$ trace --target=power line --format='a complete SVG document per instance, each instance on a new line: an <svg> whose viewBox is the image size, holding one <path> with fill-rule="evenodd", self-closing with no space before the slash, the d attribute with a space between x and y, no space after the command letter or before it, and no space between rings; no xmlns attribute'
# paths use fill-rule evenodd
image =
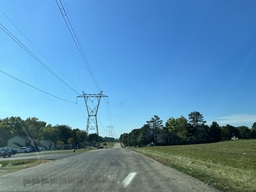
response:
<svg viewBox="0 0 256 192"><path fill-rule="evenodd" d="M108 132L104 125L102 123L100 119L101 118L97 118L99 119L99 122L101 126L104 130L107 135L108 133Z"/></svg>
<svg viewBox="0 0 256 192"><path fill-rule="evenodd" d="M82 57L83 62L87 69L95 85L99 92L100 91L101 91L100 87L98 83L90 66L87 60L84 52L80 42L72 24L72 23L69 18L67 11L65 9L61 0L55 0L58 7L68 28L68 29L77 48L81 57Z"/></svg>
<svg viewBox="0 0 256 192"><path fill-rule="evenodd" d="M113 125L112 122L111 113L110 108L109 99L109 97L107 101L108 109L108 110L110 121L111 127Z"/></svg>
<svg viewBox="0 0 256 192"><path fill-rule="evenodd" d="M78 108L81 113L84 117L86 119L87 118L80 106L76 101L76 103Z"/></svg>
<svg viewBox="0 0 256 192"><path fill-rule="evenodd" d="M0 23L0 27L3 32L4 32L14 41L24 50L32 57L41 65L56 78L66 86L70 89L77 94L79 94L79 92L74 89L67 83L58 75L49 67L41 60L31 51L20 41L3 25L1 24L3 23Z"/></svg>
<svg viewBox="0 0 256 192"><path fill-rule="evenodd" d="M20 82L30 87L43 93L58 99L63 101L76 104L75 102L71 101L65 99L50 93L43 90L24 81L8 73L3 71L3 70L0 69L0 72L5 75L13 79L15 79L15 80Z"/></svg>
<svg viewBox="0 0 256 192"><path fill-rule="evenodd" d="M68 81L72 84L70 80L59 70L58 69L46 56L42 53L30 39L21 31L9 17L0 9L0 11L13 26L17 29L30 44L44 57L57 71Z"/></svg>
<svg viewBox="0 0 256 192"><path fill-rule="evenodd" d="M82 47L77 34L76 33L74 26L72 23L71 19L68 12L68 9L65 9L64 4L63 6L62 0L55 0L58 7L68 29L75 44L78 50L80 55L82 58L83 62L87 69L96 87L100 92L101 90L101 89L98 83L90 66L84 52L83 47ZM109 99L104 98L108 105L108 109L111 126L112 126L112 121L111 116L109 103Z"/></svg>

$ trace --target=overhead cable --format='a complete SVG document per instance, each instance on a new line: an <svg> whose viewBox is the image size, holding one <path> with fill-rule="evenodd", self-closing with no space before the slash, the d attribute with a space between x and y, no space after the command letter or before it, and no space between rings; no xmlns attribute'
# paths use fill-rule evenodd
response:
<svg viewBox="0 0 256 192"><path fill-rule="evenodd" d="M41 65L56 78L66 86L70 89L77 94L79 94L80 93L73 88L67 83L58 75L49 67L41 60L31 51L20 41L3 25L2 24L1 22L0 24L0 29L4 32L14 41L24 50L32 57Z"/></svg>
<svg viewBox="0 0 256 192"><path fill-rule="evenodd" d="M68 29L75 44L78 50L80 55L82 58L83 62L87 69L95 85L98 90L98 91L102 91L102 90L99 85L99 84L96 79L92 70L85 55L85 53L82 47L78 37L75 31L74 25L72 23L70 17L68 13L68 9L67 12L62 2L62 0L55 0L58 7L63 18ZM105 98L104 98L108 105L108 109L110 120L111 125L112 127L112 122L110 110L109 104L109 100L108 100Z"/></svg>
<svg viewBox="0 0 256 192"><path fill-rule="evenodd" d="M87 60L84 52L80 42L72 24L72 23L69 18L67 11L65 9L61 0L55 0L58 7L68 28L68 29L77 48L81 57L82 57L83 62L87 69L96 87L99 91L101 91L100 87L98 83L90 66Z"/></svg>
<svg viewBox="0 0 256 192"><path fill-rule="evenodd" d="M86 120L86 118L87 118L80 106L77 102L76 100L76 103L79 110Z"/></svg>
<svg viewBox="0 0 256 192"><path fill-rule="evenodd" d="M68 100L55 95L45 91L41 89L26 82L8 73L3 71L3 70L0 69L0 72L5 75L13 79L15 79L15 80L20 82L30 87L43 93L58 99L64 101L71 103L76 104L75 102L71 101Z"/></svg>
<svg viewBox="0 0 256 192"><path fill-rule="evenodd" d="M82 57L83 62L85 65L95 85L99 92L103 90L101 89L89 64L87 59L86 58L83 48L75 31L75 29L73 25L72 24L71 20L69 18L68 9L67 12L62 2L62 0L55 0L58 7L60 11L67 26L73 40L74 41L77 48L81 57ZM104 98L106 102L109 102L105 99L107 98Z"/></svg>
<svg viewBox="0 0 256 192"><path fill-rule="evenodd" d="M108 111L110 120L110 125L113 126L112 122L111 113L109 101L109 97L107 103L108 107Z"/></svg>
<svg viewBox="0 0 256 192"><path fill-rule="evenodd" d="M98 119L101 126L104 130L107 135L108 133L108 131L102 123L100 119L101 118Z"/></svg>
<svg viewBox="0 0 256 192"><path fill-rule="evenodd" d="M13 26L17 29L30 44L45 58L59 73L60 74L68 81L69 81L70 84L72 84L70 80L59 70L58 69L55 65L51 62L50 61L36 46L21 30L16 26L14 22L12 22L12 21L0 8L0 11ZM79 88L78 89L79 91Z"/></svg>

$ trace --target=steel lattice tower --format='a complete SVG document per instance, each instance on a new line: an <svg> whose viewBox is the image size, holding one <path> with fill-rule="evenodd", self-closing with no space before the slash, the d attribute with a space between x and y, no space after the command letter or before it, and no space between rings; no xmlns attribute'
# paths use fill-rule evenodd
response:
<svg viewBox="0 0 256 192"><path fill-rule="evenodd" d="M85 102L87 112L88 116L87 120L86 129L87 134L89 134L89 130L96 130L96 133L99 137L98 125L97 116L98 110L100 103L102 97L109 97L107 96L102 94L102 90L99 94L85 94L83 91L83 95L77 96L77 98L79 98L83 97Z"/></svg>

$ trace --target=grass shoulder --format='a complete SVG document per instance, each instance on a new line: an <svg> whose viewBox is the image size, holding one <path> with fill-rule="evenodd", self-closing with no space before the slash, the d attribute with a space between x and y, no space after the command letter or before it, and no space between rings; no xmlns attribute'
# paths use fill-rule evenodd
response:
<svg viewBox="0 0 256 192"><path fill-rule="evenodd" d="M46 163L50 162L52 160L47 160L42 158L36 159L26 159L8 160L8 158L5 159L1 159L0 162L0 176L6 174L29 168L33 167ZM54 150L50 151L45 151L27 154L26 153L26 157L30 156L34 156L38 154L37 153L41 155L54 154L70 154L74 153L73 150ZM93 148L88 148L86 149L79 149L75 151L75 154L78 154L93 150Z"/></svg>
<svg viewBox="0 0 256 192"><path fill-rule="evenodd" d="M139 152L176 169L187 174L199 179L212 186L223 191L256 191L255 179L256 177L256 140L239 140L235 141L229 141L216 143L206 144L189 145L167 146L144 147L140 148L134 148L134 150Z"/></svg>
<svg viewBox="0 0 256 192"><path fill-rule="evenodd" d="M34 159L25 159L21 160L8 160L0 161L0 176L6 174L18 171L24 169L30 168L33 167L49 162L51 160Z"/></svg>

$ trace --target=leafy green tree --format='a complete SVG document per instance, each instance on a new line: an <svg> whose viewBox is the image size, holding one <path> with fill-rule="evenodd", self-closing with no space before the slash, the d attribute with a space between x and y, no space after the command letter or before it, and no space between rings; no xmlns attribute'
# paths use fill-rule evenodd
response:
<svg viewBox="0 0 256 192"><path fill-rule="evenodd" d="M11 138L15 136L26 136L26 134L24 131L24 124L23 120L19 117L11 117L9 118L1 119L0 122L0 146L5 146L7 145L7 141Z"/></svg>
<svg viewBox="0 0 256 192"><path fill-rule="evenodd" d="M256 122L254 122L252 126L253 127L251 128L256 130Z"/></svg>
<svg viewBox="0 0 256 192"><path fill-rule="evenodd" d="M91 134L89 134L88 139L88 141L96 145L96 143L101 142L102 141L102 137L99 136L95 133Z"/></svg>
<svg viewBox="0 0 256 192"><path fill-rule="evenodd" d="M170 134L168 135L168 139L170 144L184 144L188 142L191 138L187 138L190 137L188 126L188 122L186 118L183 116L179 117L181 118L176 118L176 119L173 117L169 118L166 123L166 127L168 130Z"/></svg>
<svg viewBox="0 0 256 192"><path fill-rule="evenodd" d="M38 139L39 139L39 137L41 129L45 127L46 126L46 122L41 121L40 122L38 118L34 117L30 118L27 118L24 122L25 130L26 134L33 138Z"/></svg>
<svg viewBox="0 0 256 192"><path fill-rule="evenodd" d="M236 136L234 137L239 137L239 133L238 128L237 130L234 126L227 124L226 126L222 126L221 129L221 137L223 141L228 140L229 140L233 137Z"/></svg>
<svg viewBox="0 0 256 192"><path fill-rule="evenodd" d="M169 132L165 134L168 134L167 138L168 142L169 145L180 144L181 144L181 141L179 135L178 137L178 132L179 132L177 128L178 128L176 120L174 117L170 117L172 118L169 118L165 124L165 126L168 131Z"/></svg>
<svg viewBox="0 0 256 192"><path fill-rule="evenodd" d="M13 116L9 118L4 119L7 124L8 130L9 128L11 133L10 138L16 136L27 136L27 134L25 132L24 121L19 117L13 117Z"/></svg>
<svg viewBox="0 0 256 192"><path fill-rule="evenodd" d="M135 146L139 145L139 138L141 130L142 129L133 129L129 135L129 142L131 146Z"/></svg>
<svg viewBox="0 0 256 192"><path fill-rule="evenodd" d="M153 115L155 116L150 119L152 120L147 121L147 123L151 129L159 129L163 128L163 123L162 125L163 122L160 118L159 116L155 115Z"/></svg>
<svg viewBox="0 0 256 192"><path fill-rule="evenodd" d="M203 132L206 130L202 129L202 128L205 122L206 123L206 121L204 121L204 119L203 115L199 112L196 111L192 112L188 115L189 123L196 131L196 139L197 143L198 143L202 142L201 138L203 138L200 136L206 134L201 132L203 131Z"/></svg>
<svg viewBox="0 0 256 192"><path fill-rule="evenodd" d="M10 133L10 130L6 127L0 127L0 147L3 147L7 145L7 141L9 137Z"/></svg>
<svg viewBox="0 0 256 192"><path fill-rule="evenodd" d="M192 126L190 123L188 123L186 129L186 135L182 137L186 138L185 139L185 141L183 138L182 142L183 141L182 143L187 144L193 144L197 143L198 139L197 141L197 129L200 129L197 127Z"/></svg>
<svg viewBox="0 0 256 192"><path fill-rule="evenodd" d="M74 138L70 138L67 140L67 144L71 145L73 149L74 147L75 142Z"/></svg>
<svg viewBox="0 0 256 192"><path fill-rule="evenodd" d="M6 145L7 144L7 140L9 136L10 135L11 135L10 129L8 129L8 125L6 119L2 120L0 120L0 147L2 147Z"/></svg>
<svg viewBox="0 0 256 192"><path fill-rule="evenodd" d="M73 129L72 132L72 136L74 139L74 145L77 146L84 144L88 139L88 135L87 135L86 131L82 131L79 129Z"/></svg>
<svg viewBox="0 0 256 192"><path fill-rule="evenodd" d="M203 125L203 124L207 122L203 120L205 119L204 118L203 115L199 112L195 111L193 112L192 112L188 115L189 123L193 126Z"/></svg>
<svg viewBox="0 0 256 192"><path fill-rule="evenodd" d="M210 135L210 127L207 125L204 124L198 127L198 142L201 143L207 143L211 142Z"/></svg>
<svg viewBox="0 0 256 192"><path fill-rule="evenodd" d="M162 129L163 127L163 122L160 118L159 116L155 115L153 115L155 116L150 119L152 120L147 121L147 123L149 127L149 128L153 130L153 140L152 142L156 143L157 141L157 135L159 131L159 129Z"/></svg>
<svg viewBox="0 0 256 192"><path fill-rule="evenodd" d="M183 116L180 116L182 117L176 119L176 123L177 125L176 130L177 134L180 139L180 144L184 144L188 142L189 143L188 141L192 139L193 135L190 135L190 132L188 132L188 123L187 119Z"/></svg>
<svg viewBox="0 0 256 192"><path fill-rule="evenodd" d="M165 125L169 132L175 132L175 130L177 126L176 119L174 117L170 117L172 118L169 118L165 124Z"/></svg>
<svg viewBox="0 0 256 192"><path fill-rule="evenodd" d="M178 144L174 142L177 140L174 139L176 135L177 134L172 133L167 129L169 128L164 127L163 129L159 130L158 136L157 145L162 145L160 146L165 145L176 144Z"/></svg>
<svg viewBox="0 0 256 192"><path fill-rule="evenodd" d="M42 128L40 132L40 138L44 140L49 140L55 143L56 145L56 143L59 139L59 136L58 129L55 128L57 127L52 127L51 125L47 125L47 126Z"/></svg>
<svg viewBox="0 0 256 192"><path fill-rule="evenodd" d="M138 144L143 146L144 144L144 146L152 142L153 142L154 138L153 132L152 128L151 130L148 124L146 124L141 128L138 138Z"/></svg>
<svg viewBox="0 0 256 192"><path fill-rule="evenodd" d="M56 129L56 130L58 136L58 140L60 140L64 142L65 142L70 138L72 137L72 131L71 127L70 127L66 125L57 125L53 128Z"/></svg>
<svg viewBox="0 0 256 192"><path fill-rule="evenodd" d="M42 121L35 117L30 117L23 121L20 117L9 117L11 118L0 119L0 146L6 146L9 139L15 136L20 136L29 137L30 141L25 145L30 145L35 146L39 145L39 140L49 140L55 143L59 142L57 141L67 142L70 137L74 139L73 145L79 145L84 142L88 140L88 136L86 132L78 129L73 129L66 125L59 125L53 126Z"/></svg>
<svg viewBox="0 0 256 192"><path fill-rule="evenodd" d="M256 122L254 122L252 126L251 131L250 138L255 139L256 139Z"/></svg>
<svg viewBox="0 0 256 192"><path fill-rule="evenodd" d="M59 140L56 142L56 145L57 149L63 150L65 147L65 143L63 141Z"/></svg>
<svg viewBox="0 0 256 192"><path fill-rule="evenodd" d="M237 127L237 128L239 132L239 136L241 136L238 138L243 139L249 139L251 135L251 130L246 126L241 126Z"/></svg>
<svg viewBox="0 0 256 192"><path fill-rule="evenodd" d="M121 134L119 139L125 146L129 146L129 134L128 133L124 133L122 134Z"/></svg>
<svg viewBox="0 0 256 192"><path fill-rule="evenodd" d="M221 141L221 129L218 123L216 122L212 122L212 123L209 130L210 134L210 142L216 142Z"/></svg>

